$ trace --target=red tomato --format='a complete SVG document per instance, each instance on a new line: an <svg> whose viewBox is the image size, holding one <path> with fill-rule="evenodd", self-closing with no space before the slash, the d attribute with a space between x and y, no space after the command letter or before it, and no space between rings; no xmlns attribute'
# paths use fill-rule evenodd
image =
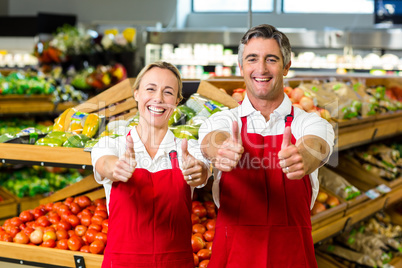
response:
<svg viewBox="0 0 402 268"><path fill-rule="evenodd" d="M81 239L77 236L73 236L68 239L68 247L70 250L77 251L81 248L83 244Z"/></svg>
<svg viewBox="0 0 402 268"><path fill-rule="evenodd" d="M79 213L82 209L77 203L71 203L70 207L70 211L74 214L75 214L75 215Z"/></svg>
<svg viewBox="0 0 402 268"><path fill-rule="evenodd" d="M198 236L193 235L191 239L192 248L195 253L204 248L205 244L205 241L204 243L203 239Z"/></svg>
<svg viewBox="0 0 402 268"><path fill-rule="evenodd" d="M213 241L215 233L215 231L213 230L207 230L203 235L205 240L208 242L209 242Z"/></svg>
<svg viewBox="0 0 402 268"><path fill-rule="evenodd" d="M56 232L56 229L55 228L51 226L48 226L44 228L44 233L48 232L49 231Z"/></svg>
<svg viewBox="0 0 402 268"><path fill-rule="evenodd" d="M93 229L88 229L85 235L87 242L91 244L95 239L95 237L98 232L99 231L97 231Z"/></svg>
<svg viewBox="0 0 402 268"><path fill-rule="evenodd" d="M201 249L201 250L197 252L197 256L198 256L200 261L207 260L209 260L211 256L211 250L207 249Z"/></svg>
<svg viewBox="0 0 402 268"><path fill-rule="evenodd" d="M216 219L209 219L206 223L206 225L205 225L208 230L215 230L216 223Z"/></svg>
<svg viewBox="0 0 402 268"><path fill-rule="evenodd" d="M95 241L98 240L102 241L106 246L107 240L107 234L100 232L98 232L95 237Z"/></svg>
<svg viewBox="0 0 402 268"><path fill-rule="evenodd" d="M14 217L12 218L11 219L10 224L15 226L18 227L22 224L23 224L23 221L18 217Z"/></svg>
<svg viewBox="0 0 402 268"><path fill-rule="evenodd" d="M204 239L203 234L199 233L194 233L193 235L200 237L203 241Z"/></svg>
<svg viewBox="0 0 402 268"><path fill-rule="evenodd" d="M208 209L207 207L207 217L211 219L213 219L217 217L216 211L215 208L213 208L209 207Z"/></svg>
<svg viewBox="0 0 402 268"><path fill-rule="evenodd" d="M96 215L91 218L91 223L94 224L102 225L102 220L103 222L104 218L100 216L96 216Z"/></svg>
<svg viewBox="0 0 402 268"><path fill-rule="evenodd" d="M199 217L195 214L191 214L191 218L192 222L193 225L199 223L201 223L201 221Z"/></svg>
<svg viewBox="0 0 402 268"><path fill-rule="evenodd" d="M194 233L199 233L204 234L206 231L206 227L204 225L200 224L194 224L192 227L193 234Z"/></svg>
<svg viewBox="0 0 402 268"><path fill-rule="evenodd" d="M199 258L194 252L193 255L194 261L194 265L196 268L199 264Z"/></svg>
<svg viewBox="0 0 402 268"><path fill-rule="evenodd" d="M207 211L205 207L201 205L193 207L192 212L193 213L201 218L205 217L207 215Z"/></svg>
<svg viewBox="0 0 402 268"><path fill-rule="evenodd" d="M97 240L93 241L90 245L90 252L94 254L98 254L102 253L105 247L105 245L103 241L100 240Z"/></svg>
<svg viewBox="0 0 402 268"><path fill-rule="evenodd" d="M108 219L106 219L102 221L102 228L108 228Z"/></svg>
<svg viewBox="0 0 402 268"><path fill-rule="evenodd" d="M58 224L58 223L61 219L59 215L58 214L49 216L50 213L48 213L48 219L51 224Z"/></svg>
<svg viewBox="0 0 402 268"><path fill-rule="evenodd" d="M71 224L68 222L64 220L61 220L57 225L57 230L63 229L67 231L71 229Z"/></svg>
<svg viewBox="0 0 402 268"><path fill-rule="evenodd" d="M37 208L35 208L31 213L33 214L35 219L37 219L41 216L45 215L45 209Z"/></svg>
<svg viewBox="0 0 402 268"><path fill-rule="evenodd" d="M91 223L92 216L88 215L83 215L80 221L81 221L81 224L85 226L89 226Z"/></svg>
<svg viewBox="0 0 402 268"><path fill-rule="evenodd" d="M75 215L73 214L69 216L67 220L71 225L74 228L78 225L80 224L80 219Z"/></svg>
<svg viewBox="0 0 402 268"><path fill-rule="evenodd" d="M74 199L73 197L67 197L63 203L68 206L71 207L69 206L73 203Z"/></svg>
<svg viewBox="0 0 402 268"><path fill-rule="evenodd" d="M41 217L37 218L36 223L37 221L38 225L45 227L52 225L50 224L52 223L48 220L47 216L39 216Z"/></svg>
<svg viewBox="0 0 402 268"><path fill-rule="evenodd" d="M29 236L34 230L32 227L25 227L23 230L23 232Z"/></svg>
<svg viewBox="0 0 402 268"><path fill-rule="evenodd" d="M65 239L58 240L56 244L56 246L57 248L66 250L69 249L68 246L68 239L65 238Z"/></svg>
<svg viewBox="0 0 402 268"><path fill-rule="evenodd" d="M102 230L102 226L97 224L90 224L92 225L88 226L88 229L93 229L99 232Z"/></svg>
<svg viewBox="0 0 402 268"><path fill-rule="evenodd" d="M82 208L85 208L91 205L92 202L91 201L89 197L85 196L79 196L77 200L78 205Z"/></svg>
<svg viewBox="0 0 402 268"><path fill-rule="evenodd" d="M13 240L15 243L24 244L28 244L26 243L30 242L29 236L22 231L18 232L14 237Z"/></svg>
<svg viewBox="0 0 402 268"><path fill-rule="evenodd" d="M93 214L96 209L96 206L95 205L91 205L86 207L89 211L90 210Z"/></svg>
<svg viewBox="0 0 402 268"><path fill-rule="evenodd" d="M57 215L59 216L57 212L53 210L51 211L50 211L46 214L48 217L49 218L54 216Z"/></svg>
<svg viewBox="0 0 402 268"><path fill-rule="evenodd" d="M63 203L59 201L59 202L54 203L53 205L53 209L52 210L57 212L59 207L63 204Z"/></svg>
<svg viewBox="0 0 402 268"><path fill-rule="evenodd" d="M68 219L70 215L75 215L70 211L66 211L62 213L61 214L60 216L62 220L67 221L68 221Z"/></svg>
<svg viewBox="0 0 402 268"><path fill-rule="evenodd" d="M43 241L44 242L40 245L44 247L52 248L56 247L56 241L52 239L47 239L49 240Z"/></svg>
<svg viewBox="0 0 402 268"><path fill-rule="evenodd" d="M106 204L99 204L98 206L97 204L95 211L99 210L103 210L103 211L107 212L107 208Z"/></svg>
<svg viewBox="0 0 402 268"><path fill-rule="evenodd" d="M57 207L57 212L61 217L63 213L66 212L71 212L68 206L64 204L61 204L61 205Z"/></svg>
<svg viewBox="0 0 402 268"><path fill-rule="evenodd" d="M12 236L6 233L7 234L3 234L3 237L1 239L2 241L7 242L13 242L13 240Z"/></svg>
<svg viewBox="0 0 402 268"><path fill-rule="evenodd" d="M106 219L108 216L107 212L103 210L96 210L95 209L94 216L99 216L103 218L104 219Z"/></svg>
<svg viewBox="0 0 402 268"><path fill-rule="evenodd" d="M199 263L199 268L207 268L209 263L209 260L204 260Z"/></svg>
<svg viewBox="0 0 402 268"><path fill-rule="evenodd" d="M34 220L34 216L30 211L26 210L27 211L22 211L19 216L20 220L25 223L28 222L29 222Z"/></svg>
<svg viewBox="0 0 402 268"><path fill-rule="evenodd" d="M192 208L196 207L197 206L202 206L202 203L199 201L192 201Z"/></svg>
<svg viewBox="0 0 402 268"><path fill-rule="evenodd" d="M51 203L47 203L45 206L45 210L48 212L49 212L53 210L54 203L50 202Z"/></svg>
<svg viewBox="0 0 402 268"><path fill-rule="evenodd" d="M89 253L90 253L90 250L89 245L84 245L80 248L80 252Z"/></svg>
<svg viewBox="0 0 402 268"><path fill-rule="evenodd" d="M69 230L67 231L69 238L73 236L77 236L74 230Z"/></svg>
<svg viewBox="0 0 402 268"><path fill-rule="evenodd" d="M104 198L100 199L96 199L93 201L94 205L98 207L100 205L106 205L106 199Z"/></svg>
<svg viewBox="0 0 402 268"><path fill-rule="evenodd" d="M6 234L9 234L13 239L16 235L16 234L20 232L21 231L19 227L11 225L10 226L6 226L8 227L4 230L8 233Z"/></svg>
<svg viewBox="0 0 402 268"><path fill-rule="evenodd" d="M215 205L213 201L206 201L203 203L204 207L208 209L209 208L214 208L215 210Z"/></svg>
<svg viewBox="0 0 402 268"><path fill-rule="evenodd" d="M87 227L87 226L82 225L78 225L75 227L75 231L76 235L80 236L80 237L84 236L88 228Z"/></svg>
<svg viewBox="0 0 402 268"><path fill-rule="evenodd" d="M207 242L205 248L211 250L212 252L212 248L213 242L211 241L212 242Z"/></svg>
<svg viewBox="0 0 402 268"><path fill-rule="evenodd" d="M87 215L91 217L93 216L93 214L90 210L86 208L87 209L83 209L82 212L83 215Z"/></svg>
<svg viewBox="0 0 402 268"><path fill-rule="evenodd" d="M68 232L65 230L63 229L58 230L56 232L56 236L57 240L69 239L67 238L69 238Z"/></svg>

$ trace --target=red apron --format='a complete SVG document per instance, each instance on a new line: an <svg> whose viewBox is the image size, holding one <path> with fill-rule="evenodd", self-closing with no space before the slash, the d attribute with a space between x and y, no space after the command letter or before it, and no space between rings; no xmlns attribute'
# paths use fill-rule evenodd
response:
<svg viewBox="0 0 402 268"><path fill-rule="evenodd" d="M311 185L309 175L299 180L288 180L279 165L278 153L281 148L283 135L265 136L253 133L247 133L247 117L242 117L242 126L241 133L244 149L244 153L236 168L229 172L223 172L220 182L220 206L217 219L216 229L211 258L208 268L240 267L259 268L267 267L272 268L280 268L317 267L314 252L314 247L311 232L310 205L311 201ZM285 126L290 126L293 119L293 106L291 114L287 116ZM296 141L292 135L292 144Z"/></svg>
<svg viewBox="0 0 402 268"><path fill-rule="evenodd" d="M170 153L172 168L153 173L141 168L136 168L130 180L126 182L113 182L110 196L108 241L105 251L102 268L130 267L179 268L194 268L191 241L192 228L191 217L191 191L184 179L177 160L177 152Z"/></svg>

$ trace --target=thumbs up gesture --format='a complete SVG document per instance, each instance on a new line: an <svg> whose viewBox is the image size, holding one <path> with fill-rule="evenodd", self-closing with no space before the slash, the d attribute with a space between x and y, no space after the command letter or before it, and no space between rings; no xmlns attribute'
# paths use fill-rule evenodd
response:
<svg viewBox="0 0 402 268"><path fill-rule="evenodd" d="M217 152L216 158L214 162L215 167L222 171L228 172L236 167L244 151L244 147L243 147L241 142L240 133L237 121L234 121L232 125L232 134L224 141L220 147Z"/></svg>
<svg viewBox="0 0 402 268"><path fill-rule="evenodd" d="M202 184L206 181L208 170L207 172L207 167L202 161L198 160L191 155L188 150L188 143L187 139L183 139L181 143L182 155L182 171L184 178L189 185L194 187Z"/></svg>
<svg viewBox="0 0 402 268"><path fill-rule="evenodd" d="M117 160L113 169L113 177L112 181L118 181L127 182L131 177L135 170L137 163L136 159L135 161L134 143L132 138L129 134L126 139L126 150L124 154L120 156L118 160Z"/></svg>
<svg viewBox="0 0 402 268"><path fill-rule="evenodd" d="M304 168L303 158L297 146L293 145L291 141L292 136L291 132L291 128L289 126L285 128L281 149L278 154L279 160L280 158L279 164L283 171L286 175L288 179L300 179L306 175Z"/></svg>

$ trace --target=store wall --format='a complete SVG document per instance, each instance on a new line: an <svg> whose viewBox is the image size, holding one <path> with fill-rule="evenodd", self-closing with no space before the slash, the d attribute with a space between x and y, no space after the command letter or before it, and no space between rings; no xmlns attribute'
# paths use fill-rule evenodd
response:
<svg viewBox="0 0 402 268"><path fill-rule="evenodd" d="M122 22L126 24L138 25L155 26L157 22L161 22L163 26L176 22L176 0L146 0L114 0L112 1L106 0L20 0L16 1L8 0L8 16L35 15L39 12L45 12L71 14L77 15L78 21L86 24L90 24L100 22L104 23L111 22Z"/></svg>

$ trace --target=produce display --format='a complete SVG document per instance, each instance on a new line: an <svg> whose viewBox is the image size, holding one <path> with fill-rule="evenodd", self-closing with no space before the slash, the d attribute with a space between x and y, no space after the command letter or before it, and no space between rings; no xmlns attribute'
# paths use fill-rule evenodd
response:
<svg viewBox="0 0 402 268"><path fill-rule="evenodd" d="M384 267L396 256L400 256L402 251L401 239L402 235L402 230L401 226L392 224L389 216L383 213L377 213L375 216L353 228L353 229L338 236L318 248L318 250L330 255L347 267Z"/></svg>
<svg viewBox="0 0 402 268"><path fill-rule="evenodd" d="M311 211L311 215L313 216L319 213L327 210L337 206L340 204L340 200L335 196L322 189L319 190L319 191L313 207Z"/></svg>
<svg viewBox="0 0 402 268"><path fill-rule="evenodd" d="M56 168L35 166L34 168L29 168L11 169L10 167L4 168L0 168L0 185L19 198L26 197L32 197L41 194L50 194L69 185L79 181L83 178L81 172L75 169Z"/></svg>
<svg viewBox="0 0 402 268"><path fill-rule="evenodd" d="M108 222L108 217L105 199L98 199L91 201L86 195L75 197L69 197L62 202L49 203L45 205L41 205L33 209L22 211L18 217L14 217L6 220L0 229L0 239L1 241L38 246L98 254L103 254L104 249L107 242Z"/></svg>

